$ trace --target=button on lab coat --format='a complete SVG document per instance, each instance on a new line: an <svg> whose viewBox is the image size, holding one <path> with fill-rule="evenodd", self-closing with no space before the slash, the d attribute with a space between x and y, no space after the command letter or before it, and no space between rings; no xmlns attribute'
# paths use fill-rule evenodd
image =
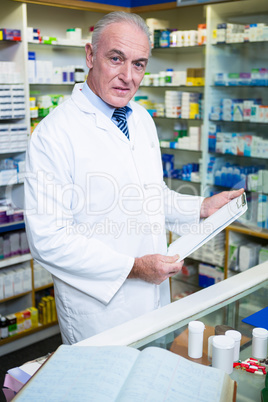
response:
<svg viewBox="0 0 268 402"><path fill-rule="evenodd" d="M160 150L155 126L147 110L131 101L133 112L128 120L130 139L129 141L115 124L91 104L81 91L81 84L76 84L71 97L41 121L32 136L26 158L25 203L25 221L31 252L36 261L49 271L53 277L58 318L64 343L74 343L169 303L170 297L168 280L158 286L138 279L127 279L136 257L155 253L166 254L166 239L165 224L184 224L198 222L202 198L185 196L171 191L164 185Z"/></svg>

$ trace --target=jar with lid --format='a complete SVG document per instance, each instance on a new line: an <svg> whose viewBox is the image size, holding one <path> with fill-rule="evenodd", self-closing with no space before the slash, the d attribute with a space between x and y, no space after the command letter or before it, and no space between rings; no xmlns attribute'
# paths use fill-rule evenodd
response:
<svg viewBox="0 0 268 402"><path fill-rule="evenodd" d="M167 69L166 72L165 81L166 85L172 86L170 85L172 85L173 69Z"/></svg>
<svg viewBox="0 0 268 402"><path fill-rule="evenodd" d="M74 73L74 79L75 83L82 82L86 81L85 80L85 72L83 67L81 66L75 66Z"/></svg>
<svg viewBox="0 0 268 402"><path fill-rule="evenodd" d="M252 332L253 337L252 340L252 355L253 357L258 359L262 359L267 357L267 350L268 336L268 332L266 329L262 328L254 328Z"/></svg>

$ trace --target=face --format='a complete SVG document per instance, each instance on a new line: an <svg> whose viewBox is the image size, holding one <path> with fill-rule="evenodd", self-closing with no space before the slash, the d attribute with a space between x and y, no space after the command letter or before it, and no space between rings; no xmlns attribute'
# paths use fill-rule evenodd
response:
<svg viewBox="0 0 268 402"><path fill-rule="evenodd" d="M123 107L129 102L136 92L143 78L148 60L150 51L148 39L145 33L140 29L132 24L124 23L115 23L107 26L102 33L98 45L98 50L94 55L91 44L86 44L86 53L87 65L90 70L88 75L87 82L92 91L110 105L114 107Z"/></svg>

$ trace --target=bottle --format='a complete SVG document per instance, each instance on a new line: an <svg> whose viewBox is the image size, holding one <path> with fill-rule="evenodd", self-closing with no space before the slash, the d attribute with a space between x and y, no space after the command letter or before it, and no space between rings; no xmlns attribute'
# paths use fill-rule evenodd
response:
<svg viewBox="0 0 268 402"><path fill-rule="evenodd" d="M234 339L235 343L234 350L234 355L233 360L234 362L239 360L240 351L240 347L241 337L242 337L240 332L235 330L227 330L225 333L226 336L229 336Z"/></svg>
<svg viewBox="0 0 268 402"><path fill-rule="evenodd" d="M233 360L235 343L234 339L229 336L223 335L216 335L212 340L212 367L215 367L224 370L227 374L231 374L233 371Z"/></svg>
<svg viewBox="0 0 268 402"><path fill-rule="evenodd" d="M252 355L253 357L258 359L262 359L267 357L267 348L268 336L268 332L266 329L262 328L254 328L252 332L253 337L252 340Z"/></svg>
<svg viewBox="0 0 268 402"><path fill-rule="evenodd" d="M168 69L166 70L166 74L165 81L166 85L170 85L170 86L172 85L173 69Z"/></svg>
<svg viewBox="0 0 268 402"><path fill-rule="evenodd" d="M74 79L75 83L82 82L86 81L85 80L85 72L83 67L81 66L75 66L74 73Z"/></svg>
<svg viewBox="0 0 268 402"><path fill-rule="evenodd" d="M190 321L188 325L188 356L192 358L201 358L203 354L203 334L205 327L205 325L200 321Z"/></svg>
<svg viewBox="0 0 268 402"><path fill-rule="evenodd" d="M0 320L1 332L1 338L3 339L8 337L8 324L7 320L5 316L2 316Z"/></svg>

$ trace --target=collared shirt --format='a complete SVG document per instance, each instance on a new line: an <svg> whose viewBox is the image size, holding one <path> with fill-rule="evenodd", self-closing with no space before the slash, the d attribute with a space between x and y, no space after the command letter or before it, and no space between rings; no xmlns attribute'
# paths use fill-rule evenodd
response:
<svg viewBox="0 0 268 402"><path fill-rule="evenodd" d="M114 122L114 124L118 125L118 124L117 120L113 118L113 115L115 108L111 106L105 102L90 89L86 81L85 81L82 88L82 92L91 103L93 104L102 112ZM128 118L132 112L132 109L129 103L126 105L127 109L126 116L128 120Z"/></svg>

